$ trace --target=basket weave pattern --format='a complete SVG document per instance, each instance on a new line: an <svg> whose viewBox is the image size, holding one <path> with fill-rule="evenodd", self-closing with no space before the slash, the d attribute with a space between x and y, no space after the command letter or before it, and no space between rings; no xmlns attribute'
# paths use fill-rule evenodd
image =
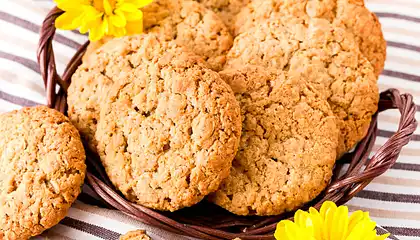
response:
<svg viewBox="0 0 420 240"><path fill-rule="evenodd" d="M354 151L345 155L336 163L332 180L323 193L302 209L312 206L318 209L324 201L329 200L335 202L339 205L345 203L358 193L376 177L382 174L395 163L401 151L402 147L408 143L417 126L415 118L416 107L410 94L401 94L394 88L381 93L378 111L373 117L367 135L357 146ZM242 217L233 215L222 209L205 201L193 207L180 210L173 213L162 213L127 201L116 191L110 182L97 156L88 153L87 160L88 165L87 182L106 204L113 208L117 209L138 220L147 224L176 233L208 240L223 239L232 239L239 236L242 240L261 239L272 239L276 224L279 220L292 217L294 213L287 213L279 216L265 217ZM61 77L57 73L52 42L56 31L54 24L56 18L64 12L54 7L45 19L41 29L37 55L47 95L47 103L49 107L54 108L61 112L66 113L67 104L66 99L66 91L70 83L72 75L80 64L83 55L89 42L81 46L69 63ZM378 149L375 155L369 158L370 153L372 149L376 138L378 113L391 109L398 109L401 115L398 129L388 140L385 144ZM345 171L341 171L344 166L349 166Z"/></svg>

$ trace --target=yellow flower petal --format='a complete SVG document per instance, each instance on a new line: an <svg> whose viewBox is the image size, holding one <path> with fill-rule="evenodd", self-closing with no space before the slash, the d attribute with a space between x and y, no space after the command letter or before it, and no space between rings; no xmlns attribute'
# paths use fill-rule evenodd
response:
<svg viewBox="0 0 420 240"><path fill-rule="evenodd" d="M335 203L331 201L325 201L322 205L320 209L320 213L323 218L325 219L326 212L330 209L336 209L337 207Z"/></svg>
<svg viewBox="0 0 420 240"><path fill-rule="evenodd" d="M114 36L118 37L122 37L128 34L127 33L127 32L125 28L119 28L115 30L115 34Z"/></svg>
<svg viewBox="0 0 420 240"><path fill-rule="evenodd" d="M111 3L110 4L109 0L103 0L103 6L104 10L107 15L112 15L112 13L113 9Z"/></svg>
<svg viewBox="0 0 420 240"><path fill-rule="evenodd" d="M297 210L294 216L294 221L297 226L304 229L306 230L303 232L306 232L311 235L313 235L314 227L309 213L301 210Z"/></svg>
<svg viewBox="0 0 420 240"><path fill-rule="evenodd" d="M123 4L119 4L117 5L117 9L118 9L125 12L134 12L138 10L139 10L137 6L131 3L125 2Z"/></svg>
<svg viewBox="0 0 420 240"><path fill-rule="evenodd" d="M95 29L91 29L89 33L89 40L92 42L100 40L104 35L103 31L102 30L101 32L102 28L93 28Z"/></svg>
<svg viewBox="0 0 420 240"><path fill-rule="evenodd" d="M348 217L348 208L344 206L339 206L341 207L338 207L334 214L332 226L331 230L330 239L339 240L345 240L345 239L347 235L349 218Z"/></svg>
<svg viewBox="0 0 420 240"><path fill-rule="evenodd" d="M370 217L369 212L363 212L363 220L369 222L373 222Z"/></svg>
<svg viewBox="0 0 420 240"><path fill-rule="evenodd" d="M286 233L285 224L284 226L283 221L282 221L278 223L274 234L274 237L278 240L288 240L286 239L285 239Z"/></svg>
<svg viewBox="0 0 420 240"><path fill-rule="evenodd" d="M88 5L90 4L89 0L54 0L58 8L64 11L71 11L80 10L80 6L84 5Z"/></svg>
<svg viewBox="0 0 420 240"><path fill-rule="evenodd" d="M101 26L90 29L89 36L89 40L93 42L93 41L97 41L101 39L102 39L105 34L104 30L104 26L103 28L102 25Z"/></svg>
<svg viewBox="0 0 420 240"><path fill-rule="evenodd" d="M287 220L283 221L283 222L285 229L285 234L287 238L288 239L292 240L294 239L298 239L299 229L296 225L296 224L291 221Z"/></svg>
<svg viewBox="0 0 420 240"><path fill-rule="evenodd" d="M139 10L138 10L134 12L124 12L125 17L127 21L138 21L143 19L143 12Z"/></svg>
<svg viewBox="0 0 420 240"><path fill-rule="evenodd" d="M115 26L111 24L107 27L109 27L108 35L116 37L121 37L125 35L126 35L126 29L124 28L115 27Z"/></svg>
<svg viewBox="0 0 420 240"><path fill-rule="evenodd" d="M323 239L328 240L336 240L330 238L330 233L329 229L331 229L333 224L333 220L334 214L337 208L336 204L335 203L330 201L325 201L321 207L320 212L321 216L324 220L324 223L322 233Z"/></svg>
<svg viewBox="0 0 420 240"><path fill-rule="evenodd" d="M88 32L90 28L89 27L86 23L82 23L84 24L79 28L79 32L82 34L84 34Z"/></svg>
<svg viewBox="0 0 420 240"><path fill-rule="evenodd" d="M318 239L322 239L322 227L324 223L324 222L320 214L315 208L311 207L309 210L310 215L312 222L314 226L314 234L317 240Z"/></svg>
<svg viewBox="0 0 420 240"><path fill-rule="evenodd" d="M106 17L102 18L104 19L100 19L96 21L93 25L94 25L94 27L90 29L89 36L89 40L92 41L97 41L101 39L106 35L107 35L109 30L108 26L108 21Z"/></svg>
<svg viewBox="0 0 420 240"><path fill-rule="evenodd" d="M137 8L141 8L146 6L152 3L154 1L152 0L126 0L126 2L134 4Z"/></svg>
<svg viewBox="0 0 420 240"><path fill-rule="evenodd" d="M102 12L106 11L104 9L104 0L90 0L92 1L91 4L94 8L101 12Z"/></svg>
<svg viewBox="0 0 420 240"><path fill-rule="evenodd" d="M88 6L84 8L85 17L85 21L97 20L95 19L100 18L103 16L103 12L98 11L97 9L92 6Z"/></svg>
<svg viewBox="0 0 420 240"><path fill-rule="evenodd" d="M361 232L359 227L356 228L356 226L352 232L350 232L349 236L347 236L346 240L358 240L362 239L362 230Z"/></svg>
<svg viewBox="0 0 420 240"><path fill-rule="evenodd" d="M107 17L104 17L102 21L102 26L101 24L102 31L105 33L103 34L107 34L109 31L109 21Z"/></svg>
<svg viewBox="0 0 420 240"><path fill-rule="evenodd" d="M109 18L110 24L111 24L117 27L121 28L125 26L127 22L124 15L122 14L112 14L114 15L110 15Z"/></svg>
<svg viewBox="0 0 420 240"><path fill-rule="evenodd" d="M83 23L84 15L85 14L83 14L79 16L75 18L74 17L73 24L77 26L79 26L75 28L77 28L81 26L84 22Z"/></svg>
<svg viewBox="0 0 420 240"><path fill-rule="evenodd" d="M81 26L79 30L81 33L85 33L91 29L95 27L99 27L102 23L102 19L103 13L98 11L97 9L92 6L90 6L85 8L85 13L82 20Z"/></svg>
<svg viewBox="0 0 420 240"><path fill-rule="evenodd" d="M305 226L305 221L306 219L305 212L301 210L297 210L294 215L294 222L300 226Z"/></svg>
<svg viewBox="0 0 420 240"><path fill-rule="evenodd" d="M127 22L126 27L125 25L127 35L141 34L143 31L143 21L134 21L130 22Z"/></svg>
<svg viewBox="0 0 420 240"><path fill-rule="evenodd" d="M366 229L366 231L373 231L375 229L376 225L377 224L373 221L369 219L368 218L365 222L364 220L364 229Z"/></svg>
<svg viewBox="0 0 420 240"><path fill-rule="evenodd" d="M377 236L375 240L383 240L387 239L390 235L390 233L386 233L388 234L382 234L384 235Z"/></svg>
<svg viewBox="0 0 420 240"><path fill-rule="evenodd" d="M371 231L370 231L366 233L365 232L364 240L375 240L377 236L377 231L375 230Z"/></svg>
<svg viewBox="0 0 420 240"><path fill-rule="evenodd" d="M55 24L56 28L64 30L72 30L76 29L80 26L77 21L74 20L77 19L84 13L80 12L65 12L60 16L56 19Z"/></svg>
<svg viewBox="0 0 420 240"><path fill-rule="evenodd" d="M349 222L349 232L351 232L358 222L360 222L364 217L364 213L360 210L353 212L350 217Z"/></svg>
<svg viewBox="0 0 420 240"><path fill-rule="evenodd" d="M92 29L96 27L100 27L102 22L101 18L97 18L90 21L84 21L79 30L82 34L83 34Z"/></svg>

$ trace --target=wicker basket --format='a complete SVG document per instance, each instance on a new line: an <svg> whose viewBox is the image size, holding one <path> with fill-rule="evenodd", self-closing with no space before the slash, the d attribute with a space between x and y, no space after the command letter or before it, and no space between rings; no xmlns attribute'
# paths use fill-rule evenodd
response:
<svg viewBox="0 0 420 240"><path fill-rule="evenodd" d="M417 125L415 118L416 106L413 102L413 97L408 94L401 94L394 88L381 93L378 112L374 115L367 135L357 146L353 152L345 155L336 163L333 178L328 187L314 200L302 209L307 209L310 205L318 209L324 201L329 200L333 201L340 205L345 203L372 181L376 177L382 174L395 163L403 146L407 144ZM203 239L231 239L238 237L244 240L251 239L272 239L276 224L279 220L292 217L294 213L287 213L279 216L263 217L244 217L236 216L214 205L205 201L193 207L184 209L171 213L155 211L127 201L114 188L107 177L98 157L88 152L88 166L87 182L102 199L110 206L123 212L144 223L176 233ZM57 73L52 42L56 30L54 24L55 19L63 12L55 7L46 17L41 30L37 56L45 86L49 106L65 113L67 108L66 97L66 91L70 83L72 75L81 63L81 59L86 49L88 42L82 46L71 60L61 78ZM383 146L379 148L374 156L368 158L375 141L377 130L377 117L379 113L389 109L398 109L401 114L398 129ZM344 174L339 174L346 163L348 167Z"/></svg>

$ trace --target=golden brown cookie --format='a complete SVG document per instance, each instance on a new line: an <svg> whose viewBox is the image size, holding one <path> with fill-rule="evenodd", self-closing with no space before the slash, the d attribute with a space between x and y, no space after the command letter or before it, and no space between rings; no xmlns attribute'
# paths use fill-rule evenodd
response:
<svg viewBox="0 0 420 240"><path fill-rule="evenodd" d="M195 0L201 3L206 7L214 11L223 21L226 26L233 31L233 28L236 15L241 11L241 9L251 2L251 0Z"/></svg>
<svg viewBox="0 0 420 240"><path fill-rule="evenodd" d="M77 130L63 114L43 106L27 108L0 115L0 158L0 239L17 240L23 240L39 234L58 223L66 215L68 210L79 194L84 180L86 167L84 149Z"/></svg>
<svg viewBox="0 0 420 240"><path fill-rule="evenodd" d="M142 230L134 230L136 231L131 231L121 236L120 236L119 240L151 240L151 239L146 233L146 231Z"/></svg>
<svg viewBox="0 0 420 240"><path fill-rule="evenodd" d="M376 111L379 97L375 74L372 66L358 49L358 44L346 30L331 25L326 19L313 19L306 24L285 24L279 20L273 20L264 22L239 35L235 40L234 44L228 55L227 69L248 64L257 65L274 68L282 71L290 77L311 83L329 102L333 111L337 117L341 135L339 139L338 156L349 150L366 135L372 116Z"/></svg>
<svg viewBox="0 0 420 240"><path fill-rule="evenodd" d="M332 175L332 170L336 157L336 150L338 133L335 118L328 103L311 85L280 71L254 66L248 66L244 68L224 70L220 73L221 77L231 86L240 105L242 117L242 132L238 152L232 164L231 174L222 184L219 190L210 196L211 201L237 215L276 215L299 207L316 197L326 186Z"/></svg>
<svg viewBox="0 0 420 240"><path fill-rule="evenodd" d="M292 24L307 24L313 19L320 18L325 19L335 26L343 28L351 35L352 35L364 56L370 61L375 70L375 73L378 77L383 69L386 56L386 42L383 36L380 23L375 14L370 12L365 6L363 0L328 0L324 1L314 0L261 0L254 1L245 7L236 17L234 29L235 36L246 31L262 21L269 19L275 19Z"/></svg>
<svg viewBox="0 0 420 240"><path fill-rule="evenodd" d="M199 3L192 1L169 0L169 4L162 4L168 0L159 0L144 8L144 18L148 19L145 23L145 31L159 33L167 40L174 40L179 44L185 46L198 55L204 58L209 65L211 69L218 71L222 69L226 59L226 55L232 45L233 39L228 29L220 18L216 14ZM171 11L169 16L160 21L149 23L150 19L159 19L162 9L164 5L164 10ZM162 5L160 8L155 9L153 4L160 4ZM153 17L157 14L159 17Z"/></svg>
<svg viewBox="0 0 420 240"><path fill-rule="evenodd" d="M200 201L208 194L217 190L222 180L227 177L231 164L236 152L241 131L241 123L239 106L230 88L217 73L204 66L202 59L183 51L177 51L163 47L160 53L152 54L146 49L142 52L131 48L131 56L126 57L133 67L122 72L129 77L124 77L125 81L116 81L113 85L106 103L102 104L100 119L96 133L99 154L109 178L128 200L154 209L172 211L195 204ZM143 55L151 56L151 61L142 60Z"/></svg>
<svg viewBox="0 0 420 240"><path fill-rule="evenodd" d="M228 29L220 18L212 11L206 8L198 2L191 1L171 0L156 0L149 5L142 9L144 16L144 29L145 33L158 33L164 39L169 41L174 40L178 44L186 47L196 54L204 58L212 69L217 71L221 70L226 60L226 55L232 45L233 39ZM84 58L86 60L91 52L95 51L100 46L110 39L104 39L101 41L90 44Z"/></svg>
<svg viewBox="0 0 420 240"><path fill-rule="evenodd" d="M90 42L82 58L82 62L92 61L96 61L96 59L94 53L102 46L107 42L111 40L114 37L108 36L104 36L103 38L99 40L94 42Z"/></svg>
<svg viewBox="0 0 420 240"><path fill-rule="evenodd" d="M68 114L71 121L79 130L82 136L92 151L96 152L97 143L94 137L99 119L99 113L103 99L107 97L110 87L114 81L127 79L131 77L133 70L133 58L138 57L135 61L140 62L150 62L155 55L161 54L167 49L178 49L178 51L184 51L173 42L169 43L160 39L153 34L141 35L110 40L103 46L93 53L91 57L95 61L85 61L76 71L72 77L72 81L68 90Z"/></svg>

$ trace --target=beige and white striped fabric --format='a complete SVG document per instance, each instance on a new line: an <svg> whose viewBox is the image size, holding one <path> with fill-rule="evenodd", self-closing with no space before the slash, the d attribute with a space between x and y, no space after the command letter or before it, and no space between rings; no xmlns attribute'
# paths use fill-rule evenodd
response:
<svg viewBox="0 0 420 240"><path fill-rule="evenodd" d="M36 48L40 26L47 12L53 7L53 2L46 0L0 0L1 5L0 14L0 113L29 106L45 103L44 88L36 61ZM417 131L411 142L404 148L397 164L382 176L373 181L367 188L348 203L352 210L360 209L369 211L376 222L402 240L420 240L420 130ZM402 92L411 93L420 105L420 0L367 0L367 6L379 16L388 44L388 54L385 70L379 80L380 89L397 88ZM141 228L147 230L153 239L190 239L181 236L177 236L142 224L116 211L91 206L85 203L100 203L86 186L84 192L65 218L60 224L36 239L118 239L119 235L133 229ZM54 45L58 70L61 72L78 47L86 41L86 37L71 31L63 32L59 31L55 39ZM375 147L382 145L396 129L399 115L397 111L387 111L379 117L379 135Z"/></svg>

